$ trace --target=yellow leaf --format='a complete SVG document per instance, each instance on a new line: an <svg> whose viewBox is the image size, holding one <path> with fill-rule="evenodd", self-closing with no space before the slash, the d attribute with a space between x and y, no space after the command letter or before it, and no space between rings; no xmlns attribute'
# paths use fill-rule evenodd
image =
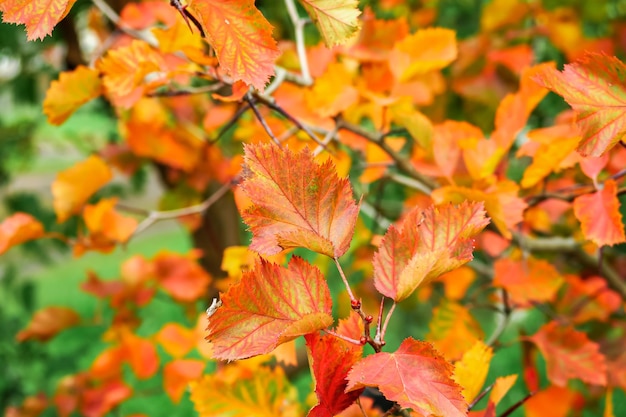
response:
<svg viewBox="0 0 626 417"><path fill-rule="evenodd" d="M325 73L320 77L316 79L312 88L306 92L305 98L308 107L319 116L324 117L334 116L345 110L357 101L359 96L358 91L355 87L349 84L352 79L354 74L347 69L344 64L335 62L329 65Z"/></svg>
<svg viewBox="0 0 626 417"><path fill-rule="evenodd" d="M516 382L518 376L514 374L508 376L496 378L495 382L490 395L490 401L494 403L494 405L498 405L501 400Z"/></svg>
<svg viewBox="0 0 626 417"><path fill-rule="evenodd" d="M54 125L60 125L77 109L85 103L99 96L102 92L102 83L99 77L99 72L84 66L78 66L75 70L61 73L58 80L52 82L46 94L46 97L43 103L43 111L47 116L50 123Z"/></svg>
<svg viewBox="0 0 626 417"><path fill-rule="evenodd" d="M454 379L463 389L462 393L466 401L470 403L477 397L484 384L489 369L489 365L493 356L493 349L480 340L477 340L470 350L464 353L462 359L455 364Z"/></svg>
<svg viewBox="0 0 626 417"><path fill-rule="evenodd" d="M358 8L358 0L301 0L302 4L318 29L327 47L331 47L337 45L342 44L356 33L360 26L358 16L362 13Z"/></svg>

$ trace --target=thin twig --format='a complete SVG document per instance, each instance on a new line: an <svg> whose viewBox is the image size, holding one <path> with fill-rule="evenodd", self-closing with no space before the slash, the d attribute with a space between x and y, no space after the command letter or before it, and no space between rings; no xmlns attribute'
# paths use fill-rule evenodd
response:
<svg viewBox="0 0 626 417"><path fill-rule="evenodd" d="M385 296L382 296L380 305L379 310L376 333L375 340L381 341L380 340L379 336L381 333L381 327L382 325L384 308Z"/></svg>
<svg viewBox="0 0 626 417"><path fill-rule="evenodd" d="M491 391L495 384L495 382L494 382L483 390L468 406L468 411L471 411L484 396Z"/></svg>
<svg viewBox="0 0 626 417"><path fill-rule="evenodd" d="M504 289L502 289L502 302L503 308L496 328L488 339L485 344L489 346L493 346L504 332L508 325L511 317L512 309L509 300L508 292Z"/></svg>
<svg viewBox="0 0 626 417"><path fill-rule="evenodd" d="M248 103L243 103L236 112L230 120L226 124L221 127L219 132L215 138L211 140L211 143L214 143L220 140L223 136L230 128L234 126L241 117L249 108Z"/></svg>
<svg viewBox="0 0 626 417"><path fill-rule="evenodd" d="M219 82L208 86L196 87L188 87L183 89L177 90L168 90L158 91L152 92L147 94L148 97L171 97L193 95L204 94L214 92L224 87L226 84Z"/></svg>
<svg viewBox="0 0 626 417"><path fill-rule="evenodd" d="M360 302L358 301L354 295L351 289L350 285L340 264L337 257L334 257L333 259L338 270L345 287L348 293L350 299L352 303Z"/></svg>
<svg viewBox="0 0 626 417"><path fill-rule="evenodd" d="M144 41L154 48L158 47L158 41L150 31L138 31L129 27L122 23L120 16L113 10L105 0L92 0L93 4L118 28L123 32L134 38L139 39Z"/></svg>
<svg viewBox="0 0 626 417"><path fill-rule="evenodd" d="M523 398L514 404L505 411L500 417L507 417L509 416L516 410L520 407L529 399L535 394L534 392L530 392Z"/></svg>
<svg viewBox="0 0 626 417"><path fill-rule="evenodd" d="M256 106L253 98L247 93L244 97L250 107L255 115L257 119L261 124L265 131L276 144L277 146L282 147L281 143L278 139L274 134L264 118L261 114Z"/></svg>
<svg viewBox="0 0 626 417"><path fill-rule="evenodd" d="M381 331L380 336L377 341L379 343L384 344L384 339L390 319L394 311L397 304L395 301L394 301L387 314Z"/></svg>
<svg viewBox="0 0 626 417"><path fill-rule="evenodd" d="M298 13L296 5L293 0L285 0L285 4L290 19L294 25L296 48L300 65L301 75L305 85L312 85L312 80L309 69L304 36L304 26L310 20L301 18Z"/></svg>
<svg viewBox="0 0 626 417"><path fill-rule="evenodd" d="M335 337L336 337L349 343L361 346L362 345L360 341L361 340L354 339L340 334L335 332L335 331L328 329L322 329L324 332Z"/></svg>

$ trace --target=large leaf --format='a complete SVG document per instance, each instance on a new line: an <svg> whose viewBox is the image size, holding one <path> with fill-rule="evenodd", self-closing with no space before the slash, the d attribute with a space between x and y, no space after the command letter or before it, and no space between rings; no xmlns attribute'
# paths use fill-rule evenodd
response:
<svg viewBox="0 0 626 417"><path fill-rule="evenodd" d="M102 92L102 83L98 71L82 66L78 66L75 70L61 73L58 80L52 82L46 94L46 97L43 103L43 110L51 124L58 125L62 124L75 110L85 103L99 96Z"/></svg>
<svg viewBox="0 0 626 417"><path fill-rule="evenodd" d="M341 412L352 404L361 394L362 390L356 390L345 393L348 382L346 378L351 368L362 356L362 346L350 344L334 336L328 335L310 334L305 336L309 357L309 362L315 382L315 390L319 403L310 410L308 417L332 417Z"/></svg>
<svg viewBox="0 0 626 417"><path fill-rule="evenodd" d="M76 0L0 0L0 10L2 14L3 21L7 23L24 24L27 30L27 40L42 39L51 33L56 24L62 20L70 10Z"/></svg>
<svg viewBox="0 0 626 417"><path fill-rule="evenodd" d="M12 247L28 241L42 237L44 234L44 229L42 224L32 216L28 214L20 212L6 218L0 223L0 256Z"/></svg>
<svg viewBox="0 0 626 417"><path fill-rule="evenodd" d="M189 9L200 21L212 46L215 50L221 66L235 81L240 80L252 85L259 89L263 89L270 76L274 74L274 64L280 53L275 40L272 37L272 27L262 14L255 6L253 0L193 0L189 5Z"/></svg>
<svg viewBox="0 0 626 417"><path fill-rule="evenodd" d="M583 58L576 62L565 66L562 73L553 68L545 68L534 77L535 81L563 97L576 112L578 125L582 132L583 136L577 150L584 156L600 156L619 142L622 138L626 129L626 90L623 85L623 81L626 76L626 67L619 59L596 53L587 53Z"/></svg>
<svg viewBox="0 0 626 417"><path fill-rule="evenodd" d="M352 37L360 27L360 23L358 17L361 13L358 7L358 0L300 0L302 4L320 32L325 43L329 47L335 46L343 43Z"/></svg>
<svg viewBox="0 0 626 417"><path fill-rule="evenodd" d="M242 187L253 203L243 214L244 221L250 226L253 236L250 248L264 254L275 254L284 249L302 247L333 257L340 257L348 250L359 209L352 196L352 191L348 179L339 179L330 160L320 165L315 162L310 151L306 149L298 153L294 153L287 149L281 149L273 145L246 145L245 150L245 159L247 174Z"/></svg>
<svg viewBox="0 0 626 417"><path fill-rule="evenodd" d="M355 365L348 375L349 383L347 389L352 390L369 386L378 387L387 399L398 402L402 407L410 408L427 416L432 415L439 415L449 417L465 417L467 412L467 406L461 393L461 388L452 379L453 366L440 356L429 343L418 341L411 338L406 338L395 353L380 352L367 357Z"/></svg>
<svg viewBox="0 0 626 417"><path fill-rule="evenodd" d="M600 246L618 244L626 241L625 233L620 211L620 203L617 196L617 185L614 180L610 179L604 182L602 189L590 194L583 195L576 198L573 203L574 213L576 217L581 223L582 232L585 237Z"/></svg>
<svg viewBox="0 0 626 417"><path fill-rule="evenodd" d="M569 379L578 378L588 383L598 385L607 385L607 370L605 357L600 353L598 344L588 339L585 333L576 330L570 326L563 326L554 321L541 327L529 340L536 344L546 360L547 368L547 377L554 384L558 386L566 386Z"/></svg>
<svg viewBox="0 0 626 417"><path fill-rule="evenodd" d="M297 390L290 385L281 367L276 367L272 370L264 366L258 367L254 370L241 366L236 365L226 367L214 374L205 376L199 381L191 383L191 399L200 417L221 417L225 416L234 417L298 417L302 416L297 397Z"/></svg>
<svg viewBox="0 0 626 417"><path fill-rule="evenodd" d="M418 206L409 213L399 228L391 225L373 259L375 271L375 286L384 295L398 301L405 299L419 286L444 273L459 267L472 259L473 242L472 237L481 231L488 223L482 203L465 203L459 206L447 205L439 207L433 206L423 212Z"/></svg>
<svg viewBox="0 0 626 417"><path fill-rule="evenodd" d="M111 170L101 157L93 155L84 161L80 162L69 168L58 173L56 179L52 184L53 206L59 222L63 222L68 219L71 215L78 213L89 197L112 178L112 174Z"/></svg>
<svg viewBox="0 0 626 417"><path fill-rule="evenodd" d="M270 352L280 344L298 337L327 327L332 324L332 301L326 281L320 271L299 257L293 257L287 268L262 260L249 272L244 273L239 283L229 288L228 292L221 297L222 305L210 317L207 339L213 344L213 353L215 358L228 360L241 359Z"/></svg>

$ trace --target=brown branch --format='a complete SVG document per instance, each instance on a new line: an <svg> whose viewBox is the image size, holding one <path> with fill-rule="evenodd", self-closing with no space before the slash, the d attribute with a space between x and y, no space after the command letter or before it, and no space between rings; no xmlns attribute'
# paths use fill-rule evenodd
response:
<svg viewBox="0 0 626 417"><path fill-rule="evenodd" d="M264 117L262 116L257 107L254 98L249 94L245 94L244 98L252 110L255 116L271 139L275 142L278 147L282 147L281 143L272 131Z"/></svg>

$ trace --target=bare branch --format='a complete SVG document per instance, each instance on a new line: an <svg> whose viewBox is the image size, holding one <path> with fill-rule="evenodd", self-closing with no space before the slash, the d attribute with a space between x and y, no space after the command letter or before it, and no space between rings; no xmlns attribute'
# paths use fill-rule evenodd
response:
<svg viewBox="0 0 626 417"><path fill-rule="evenodd" d="M296 48L300 64L302 80L306 86L311 85L313 81L310 74L307 55L306 52L306 46L304 36L304 25L309 22L309 19L304 18L304 19L299 16L294 0L285 0L285 5L287 9L290 19L294 25Z"/></svg>

